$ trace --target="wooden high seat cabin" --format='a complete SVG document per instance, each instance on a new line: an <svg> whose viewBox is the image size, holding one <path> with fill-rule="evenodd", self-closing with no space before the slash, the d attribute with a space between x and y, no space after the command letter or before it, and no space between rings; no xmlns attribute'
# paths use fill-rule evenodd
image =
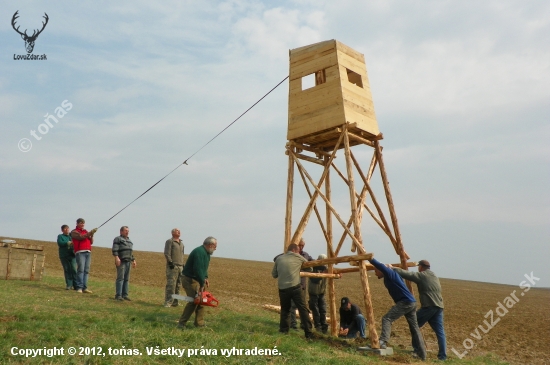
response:
<svg viewBox="0 0 550 365"><path fill-rule="evenodd" d="M336 128L346 123L350 124L350 132L370 140L379 139L380 133L377 122L365 64L364 55L336 40L330 40L290 50L288 131L287 139L325 150L331 150L340 135ZM350 141L352 146L361 142ZM310 81L311 85L306 85L306 81Z"/></svg>

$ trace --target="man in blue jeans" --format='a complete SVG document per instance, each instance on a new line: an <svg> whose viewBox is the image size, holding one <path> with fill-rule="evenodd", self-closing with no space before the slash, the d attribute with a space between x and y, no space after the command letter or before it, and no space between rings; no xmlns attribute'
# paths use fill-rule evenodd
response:
<svg viewBox="0 0 550 365"><path fill-rule="evenodd" d="M117 276L115 284L115 300L122 301L124 300L131 301L128 295L129 291L129 285L130 269L131 267L136 268L136 261L133 255L133 244L129 237L129 229L127 225L120 228L120 235L113 240L112 253L115 258L115 265L117 272Z"/></svg>
<svg viewBox="0 0 550 365"><path fill-rule="evenodd" d="M416 283L418 288L420 299L421 307L416 313L418 324L420 328L427 322L435 332L438 343L438 360L446 360L446 338L444 329L443 308L444 310L443 299L441 293L441 286L438 278L430 269L430 263L426 260L421 260L418 264L418 272L411 272L395 267L391 268L403 278ZM413 348L416 352L418 348L418 344L413 341Z"/></svg>
<svg viewBox="0 0 550 365"><path fill-rule="evenodd" d="M359 332L360 337L364 339L366 338L365 329L366 325L366 321L360 309L357 305L351 303L348 297L343 297L341 300L341 304L339 312L340 314L340 328L339 335L348 338L355 338Z"/></svg>
<svg viewBox="0 0 550 365"><path fill-rule="evenodd" d="M426 360L426 351L424 341L417 322L416 313L416 300L405 284L402 278L395 271L373 258L369 261L375 268L375 273L378 279L384 279L384 283L395 304L382 318L382 332L380 338L380 348L385 350L390 336L392 323L404 315L408 323L413 343L418 344L418 348L415 352L417 356L423 360Z"/></svg>
<svg viewBox="0 0 550 365"><path fill-rule="evenodd" d="M89 232L84 229L85 225L85 220L82 218L78 218L76 222L77 226L70 234L73 243L77 266L77 293L86 293L90 294L93 292L87 287L89 273L91 262L91 251L93 243L93 236L97 229L96 227Z"/></svg>

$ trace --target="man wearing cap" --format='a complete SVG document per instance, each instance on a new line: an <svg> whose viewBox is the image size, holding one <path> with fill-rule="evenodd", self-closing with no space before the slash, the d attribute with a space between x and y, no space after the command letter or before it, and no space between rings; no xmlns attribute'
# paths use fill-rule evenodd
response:
<svg viewBox="0 0 550 365"><path fill-rule="evenodd" d="M406 286L402 278L393 270L373 258L369 262L375 267L375 273L378 279L384 279L384 283L395 304L382 318L382 332L380 338L380 348L385 349L391 334L391 330L392 322L405 315L413 341L413 343L419 344L416 353L422 360L426 360L426 351L423 338L418 326L416 315L416 300Z"/></svg>
<svg viewBox="0 0 550 365"><path fill-rule="evenodd" d="M446 338L444 328L443 310L444 308L440 282L437 276L430 269L430 263L426 260L421 260L418 264L418 272L411 272L395 267L391 267L395 272L405 279L416 283L419 292L421 307L416 313L418 325L420 328L427 322L431 327L436 335L438 343L438 360L446 360ZM413 350L418 353L418 346L413 336Z"/></svg>
<svg viewBox="0 0 550 365"><path fill-rule="evenodd" d="M202 245L192 250L189 256L186 264L183 270L182 284L187 296L194 299L197 295L201 297L204 290L209 286L208 275L208 269L211 256L217 248L217 240L213 237L207 237L204 241ZM205 327L204 319L203 306L194 304L192 301L187 303L179 320L178 328L183 329L193 313L195 313L194 327Z"/></svg>
<svg viewBox="0 0 550 365"><path fill-rule="evenodd" d="M299 312L306 339L313 337L311 321L309 317L309 312L307 308L301 292L300 276L300 272L302 264L307 261L304 257L300 255L298 245L294 244L290 244L286 253L277 257L272 270L272 277L278 279L278 286L281 310L280 317L280 325L279 332L287 334L289 332L290 324L291 301L293 300Z"/></svg>
<svg viewBox="0 0 550 365"><path fill-rule="evenodd" d="M348 338L355 338L359 332L360 337L364 339L366 338L365 329L366 325L366 321L362 313L360 308L356 305L350 302L349 297L343 297L341 300L341 304L339 312L340 316L340 328L339 335Z"/></svg>
<svg viewBox="0 0 550 365"><path fill-rule="evenodd" d="M314 327L318 332L327 333L328 329L328 325L326 321L326 305L325 296L327 280L326 278L318 278L310 277L308 282L309 306L313 316ZM313 269L313 273L323 273L327 271L327 266L315 266ZM322 260L328 257L324 254L318 255L318 260Z"/></svg>
<svg viewBox="0 0 550 365"><path fill-rule="evenodd" d="M179 288L181 284L181 277L184 265L184 246L180 238L180 231L177 227L171 230L172 238L165 241L164 255L166 259L166 274L167 282L165 290L165 298L164 307L171 307L169 306L178 307L178 300L172 298L172 294L179 294Z"/></svg>
<svg viewBox="0 0 550 365"><path fill-rule="evenodd" d="M84 229L85 221L83 218L78 218L76 222L77 226L70 234L73 244L77 266L77 293L92 293L87 286L89 273L91 262L91 247L93 243L93 236L97 229L96 227L89 232Z"/></svg>

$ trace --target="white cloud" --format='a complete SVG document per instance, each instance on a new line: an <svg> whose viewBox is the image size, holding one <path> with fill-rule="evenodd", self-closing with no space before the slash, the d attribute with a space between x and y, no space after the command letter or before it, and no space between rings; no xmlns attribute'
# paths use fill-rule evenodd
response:
<svg viewBox="0 0 550 365"><path fill-rule="evenodd" d="M320 29L324 24L324 14L318 10L311 13L306 13L299 10L291 10L279 8L272 8L264 11L260 14L252 14L245 18L240 19L235 23L234 30L235 37L242 40L245 44L248 50L270 59L282 62L288 62L288 50L306 44L310 44L320 41Z"/></svg>

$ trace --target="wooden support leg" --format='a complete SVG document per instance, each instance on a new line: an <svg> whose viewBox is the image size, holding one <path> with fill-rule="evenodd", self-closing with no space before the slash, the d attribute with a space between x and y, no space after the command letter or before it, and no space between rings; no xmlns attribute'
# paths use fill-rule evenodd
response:
<svg viewBox="0 0 550 365"><path fill-rule="evenodd" d="M371 340L371 348L379 348L379 338L376 329L376 324L374 318L374 314L373 310L369 284L368 279L366 263L363 261L361 261L361 268L360 273L361 281L363 289L363 298L365 303L366 315L369 337Z"/></svg>
<svg viewBox="0 0 550 365"><path fill-rule="evenodd" d="M314 193L308 205L304 214L301 219L291 240L291 243L298 243L301 238L307 224L314 205L317 198L320 192L320 188L323 184L329 171L329 167L333 160L343 138L343 133L341 133L339 138L333 150L328 162L325 166L325 168L317 186L314 182L310 180L311 184L315 187L316 191ZM301 165L300 162L295 158L294 151L288 150L290 154L292 154L297 165L300 169ZM306 176L310 177L306 172Z"/></svg>
<svg viewBox="0 0 550 365"><path fill-rule="evenodd" d="M285 215L285 234L283 252L287 252L287 248L290 244L292 224L292 209L293 191L294 171L294 167L293 154L289 153L287 188L286 212ZM292 149L295 147L291 147Z"/></svg>
<svg viewBox="0 0 550 365"><path fill-rule="evenodd" d="M337 320L336 302L335 283L335 279L329 278L327 282L327 287L329 296L329 308L331 321L330 322L330 334L333 336L338 336L338 332L339 328ZM330 264L329 267L328 272L331 273L333 272L333 264Z"/></svg>
<svg viewBox="0 0 550 365"><path fill-rule="evenodd" d="M314 204L314 210L317 218L326 241L328 241L328 237L322 220L316 204ZM308 195L310 199L312 198L312 194L309 187L305 177L302 171L300 169L299 171L300 175L306 189ZM326 178L325 180L325 185L326 183ZM328 175L327 173L327 177L328 179Z"/></svg>
<svg viewBox="0 0 550 365"><path fill-rule="evenodd" d="M353 173L353 165L349 143L349 138L347 134L347 126L346 126L344 139L346 163L347 172L349 184L350 200L352 212L352 216L354 220L354 235L361 244L356 246L359 251L365 251L362 242L362 238L357 207L356 194ZM366 312L366 318L368 325L369 335L371 342L373 348L379 348L379 339L376 330L374 315L366 266L364 261L361 261L361 269L360 274L363 291L363 296ZM368 183L365 178L366 187L368 187Z"/></svg>
<svg viewBox="0 0 550 365"><path fill-rule="evenodd" d="M350 197L350 201L354 230L354 234L358 241L362 245L362 239L359 221L358 219L356 195L354 178L353 173L353 165L351 159L351 154L349 141L349 137L347 131L347 126L346 124L345 129L344 143L345 149L346 168L348 177L349 185L348 183ZM352 245L352 252L355 252L355 247L358 245Z"/></svg>
<svg viewBox="0 0 550 365"><path fill-rule="evenodd" d="M333 337L338 335L338 327L336 318L336 301L335 284L334 279L328 279L327 286L328 290L329 310L331 320L330 323L330 333ZM329 258L333 258L336 256L334 252L332 242L333 238L332 225L332 213L328 205L325 203L326 211L326 227L327 249L327 254ZM325 195L329 202L331 199L331 192L330 169L325 180ZM324 156L325 166L328 170L330 166L329 156ZM330 264L328 267L328 272L333 274L334 268L334 264Z"/></svg>
<svg viewBox="0 0 550 365"><path fill-rule="evenodd" d="M302 165L299 160L295 159L296 164L298 168L303 172L306 177L316 190L317 196L320 196L325 202L332 212L334 216L342 226L352 240L354 244L360 248L364 252L363 248L361 243L357 241L357 239L353 233L351 232L335 209L330 202L315 183L311 177L307 172ZM296 237L300 237L303 232L303 228L301 232L297 230L293 238L292 241L294 244Z"/></svg>
<svg viewBox="0 0 550 365"><path fill-rule="evenodd" d="M408 270L407 263L409 257L404 250L402 243L398 222L388 181L379 141L375 141L375 149L379 165L384 188L389 210L392 223L394 230L394 236L397 244L396 247L396 253L400 256L401 266L403 270ZM411 282L407 280L406 283L410 291L414 294L413 286Z"/></svg>

